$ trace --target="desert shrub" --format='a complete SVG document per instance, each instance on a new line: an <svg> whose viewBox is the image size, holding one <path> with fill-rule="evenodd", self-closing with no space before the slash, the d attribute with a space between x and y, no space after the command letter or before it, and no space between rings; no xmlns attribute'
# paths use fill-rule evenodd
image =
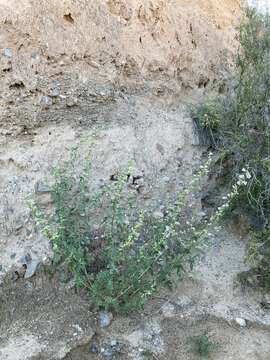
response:
<svg viewBox="0 0 270 360"><path fill-rule="evenodd" d="M87 159L82 159L73 154L70 160L54 171L54 183L51 189L51 195L54 205L54 212L49 215L39 209L38 204L31 203L32 212L42 231L51 241L55 255L55 262L64 263L75 281L76 285L86 288L94 300L96 307L113 310L127 310L141 307L146 299L161 285L171 285L170 275L175 271L179 274L188 266L192 266L196 257L202 246L200 230L195 231L191 225L184 228L179 222L187 196L197 185L208 167L203 167L194 179L188 190L183 190L176 201L166 210L166 216L161 219L156 219L138 205L136 192L129 188L130 171L126 171L110 182L92 192L90 188L90 165Z"/></svg>
<svg viewBox="0 0 270 360"><path fill-rule="evenodd" d="M218 133L220 126L220 122L222 118L222 113L223 109L222 105L215 100L208 100L198 106L193 107L191 111L196 129L199 138L202 145L213 145L215 148L219 138Z"/></svg>
<svg viewBox="0 0 270 360"><path fill-rule="evenodd" d="M217 349L219 344L216 341L212 340L208 333L208 331L204 331L202 334L195 336L192 337L188 340L191 344L191 352L198 356L202 358L208 358L212 353L214 351Z"/></svg>
<svg viewBox="0 0 270 360"><path fill-rule="evenodd" d="M249 262L253 265L257 279L258 283L263 287L268 290L270 290L270 226L269 221L267 225L262 231L253 234L252 239L250 242L248 252L248 258Z"/></svg>
<svg viewBox="0 0 270 360"><path fill-rule="evenodd" d="M205 245L210 228L220 220L243 185L242 180L234 186L232 191L224 201L224 205L220 207L208 222L198 223L193 215L186 216L189 203L189 194L197 191L203 178L207 175L211 158L197 172L187 188L182 189L177 196L166 208L162 217L155 217L139 203L136 189L132 190L130 170L124 172L101 186L94 189L91 179L90 159L82 157L80 149L71 154L71 159L54 170L54 180L51 189L54 211L49 213L41 209L38 202L30 202L33 215L41 230L51 241L54 252L54 263L65 267L77 286L87 289L97 308L118 311L126 311L142 307L147 298L153 294L161 286L172 286L172 274L180 274L192 268L195 260Z"/></svg>
<svg viewBox="0 0 270 360"><path fill-rule="evenodd" d="M193 114L197 127L208 136L208 143L218 152L227 154L231 159L230 178L232 182L236 175L242 167L248 167L251 175L248 181L248 187L242 192L233 205L239 208L253 219L254 228L262 230L268 223L270 211L270 84L270 16L258 14L255 9L247 9L245 17L239 29L239 37L240 47L236 62L236 68L235 85L226 98L218 98L211 107L201 104ZM204 118L213 116L213 108L216 109L214 116L215 120L212 125L211 121L206 124ZM260 243L260 235L258 235L258 247ZM264 262L268 255L264 254Z"/></svg>

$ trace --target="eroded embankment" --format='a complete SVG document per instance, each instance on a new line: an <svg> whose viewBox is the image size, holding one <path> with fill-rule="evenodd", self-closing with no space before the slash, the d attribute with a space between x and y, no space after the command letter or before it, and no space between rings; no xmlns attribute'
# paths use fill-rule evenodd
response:
<svg viewBox="0 0 270 360"><path fill-rule="evenodd" d="M183 103L195 101L207 91L215 90L225 94L231 72L232 56L236 48L234 25L239 15L239 2L230 0L118 1L8 1L0 0L1 37L0 88L1 135L0 150L0 203L1 227L0 250L0 276L7 279L1 288L0 321L0 354L5 360L28 359L92 358L106 357L143 359L143 350L151 350L153 359L192 359L187 342L189 337L208 328L221 344L214 359L269 359L269 312L261 307L262 295L251 291L246 293L235 281L237 274L246 269L244 262L245 243L228 233L217 235L216 244L195 270L195 279L186 278L176 291L170 295L161 293L159 297L148 304L145 312L127 317L117 317L110 328L101 330L96 323L96 314L90 311L89 301L84 294L77 294L71 283L65 284L60 273L51 281L41 268L32 278L25 279L23 263L29 267L33 259L47 264L52 255L48 240L40 235L32 221L25 197L34 193L47 206L52 206L44 183L53 166L68 156L69 149L88 135L96 143L93 152L93 182L106 181L130 160L134 162L136 171L142 176L141 198L155 210L183 184L190 181L193 171L199 163L202 151L194 136L188 109ZM247 326L242 329L233 320L238 317L247 319ZM88 348L95 331L97 354ZM68 354L74 347L86 346ZM200 198L195 203L201 209Z"/></svg>

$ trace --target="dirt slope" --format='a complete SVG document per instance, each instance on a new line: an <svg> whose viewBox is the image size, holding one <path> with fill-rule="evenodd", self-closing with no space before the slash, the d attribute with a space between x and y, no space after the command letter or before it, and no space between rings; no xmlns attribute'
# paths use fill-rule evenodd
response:
<svg viewBox="0 0 270 360"><path fill-rule="evenodd" d="M232 53L235 49L233 24L236 24L239 14L239 0L172 0L168 1L156 0L151 1L133 0L84 1L60 0L15 0L0 0L0 7L0 87L1 91L0 106L1 124L15 125L14 131L46 122L66 118L89 122L93 121L103 105L112 102L118 92L151 91L159 95L214 87L224 92L224 78L228 76Z"/></svg>

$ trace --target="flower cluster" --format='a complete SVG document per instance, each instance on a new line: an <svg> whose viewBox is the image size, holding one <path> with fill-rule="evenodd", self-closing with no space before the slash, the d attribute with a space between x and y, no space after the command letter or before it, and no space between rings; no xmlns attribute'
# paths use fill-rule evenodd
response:
<svg viewBox="0 0 270 360"><path fill-rule="evenodd" d="M213 220L210 222L218 222L224 215L231 205L232 201L238 196L240 192L240 188L244 187L242 186L247 186L249 181L252 177L249 170L245 168L243 168L241 174L239 174L237 182L232 186L232 191L222 198L226 201L226 202L218 208L216 213L213 216L211 220Z"/></svg>

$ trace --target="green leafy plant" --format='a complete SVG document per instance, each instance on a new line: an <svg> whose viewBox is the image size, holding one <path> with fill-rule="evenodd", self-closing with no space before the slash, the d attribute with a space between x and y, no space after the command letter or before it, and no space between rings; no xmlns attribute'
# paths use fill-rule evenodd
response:
<svg viewBox="0 0 270 360"><path fill-rule="evenodd" d="M240 49L236 61L236 73L233 87L225 99L220 97L209 108L208 101L198 107L197 112L193 115L197 128L201 129L208 138L208 144L218 152L223 153L225 151L231 167L227 169L229 184L234 181L240 169L248 167L251 176L245 189L233 204L233 208L240 208L251 220L251 226L260 232L267 226L270 213L270 178L269 174L270 144L270 25L269 15L258 14L256 10L248 8L239 30ZM214 115L219 121L205 123L204 118L213 119L213 108L217 110ZM258 247L260 243L260 235L258 235ZM265 252L264 261L268 256ZM266 267L260 266L262 271ZM212 131L209 132L208 125Z"/></svg>
<svg viewBox="0 0 270 360"><path fill-rule="evenodd" d="M257 276L257 280L260 285L270 291L270 226L269 221L264 230L253 234L252 239L250 242L248 250L248 258L249 262L253 265L255 272Z"/></svg>
<svg viewBox="0 0 270 360"><path fill-rule="evenodd" d="M157 219L139 205L137 199L137 192L130 187L130 170L118 175L116 179L95 190L92 190L90 160L81 158L79 150L72 153L71 159L54 171L54 182L51 188L51 195L54 205L54 211L50 214L40 209L38 203L34 202L30 203L33 215L43 232L51 241L54 252L54 263L64 265L77 286L86 288L98 309L104 309L118 311L126 311L141 308L149 297L162 286L172 286L171 277L175 273L179 275L193 267L195 260L204 247L211 227L217 224L229 208L230 204L239 193L239 189L246 183L247 172L239 176L239 181L234 186L230 194L224 199L224 203L212 216L209 221L195 224L195 218L186 219L189 194L198 189L203 177L208 174L211 158L199 170L187 188L180 191L176 199L168 205L163 217Z"/></svg>
<svg viewBox="0 0 270 360"><path fill-rule="evenodd" d="M211 355L213 351L215 351L218 347L219 346L217 342L211 339L207 331L206 331L201 334L190 338L191 348L190 347L191 352L198 356L202 358L207 358Z"/></svg>
<svg viewBox="0 0 270 360"><path fill-rule="evenodd" d="M148 349L144 349L142 352L142 355L144 359L149 360L156 360L158 359L154 352L152 350Z"/></svg>
<svg viewBox="0 0 270 360"><path fill-rule="evenodd" d="M196 128L200 141L204 145L215 145L218 138L218 132L220 125L222 117L222 113L223 109L222 104L221 104L214 100L208 100L200 105L192 108L191 112Z"/></svg>

